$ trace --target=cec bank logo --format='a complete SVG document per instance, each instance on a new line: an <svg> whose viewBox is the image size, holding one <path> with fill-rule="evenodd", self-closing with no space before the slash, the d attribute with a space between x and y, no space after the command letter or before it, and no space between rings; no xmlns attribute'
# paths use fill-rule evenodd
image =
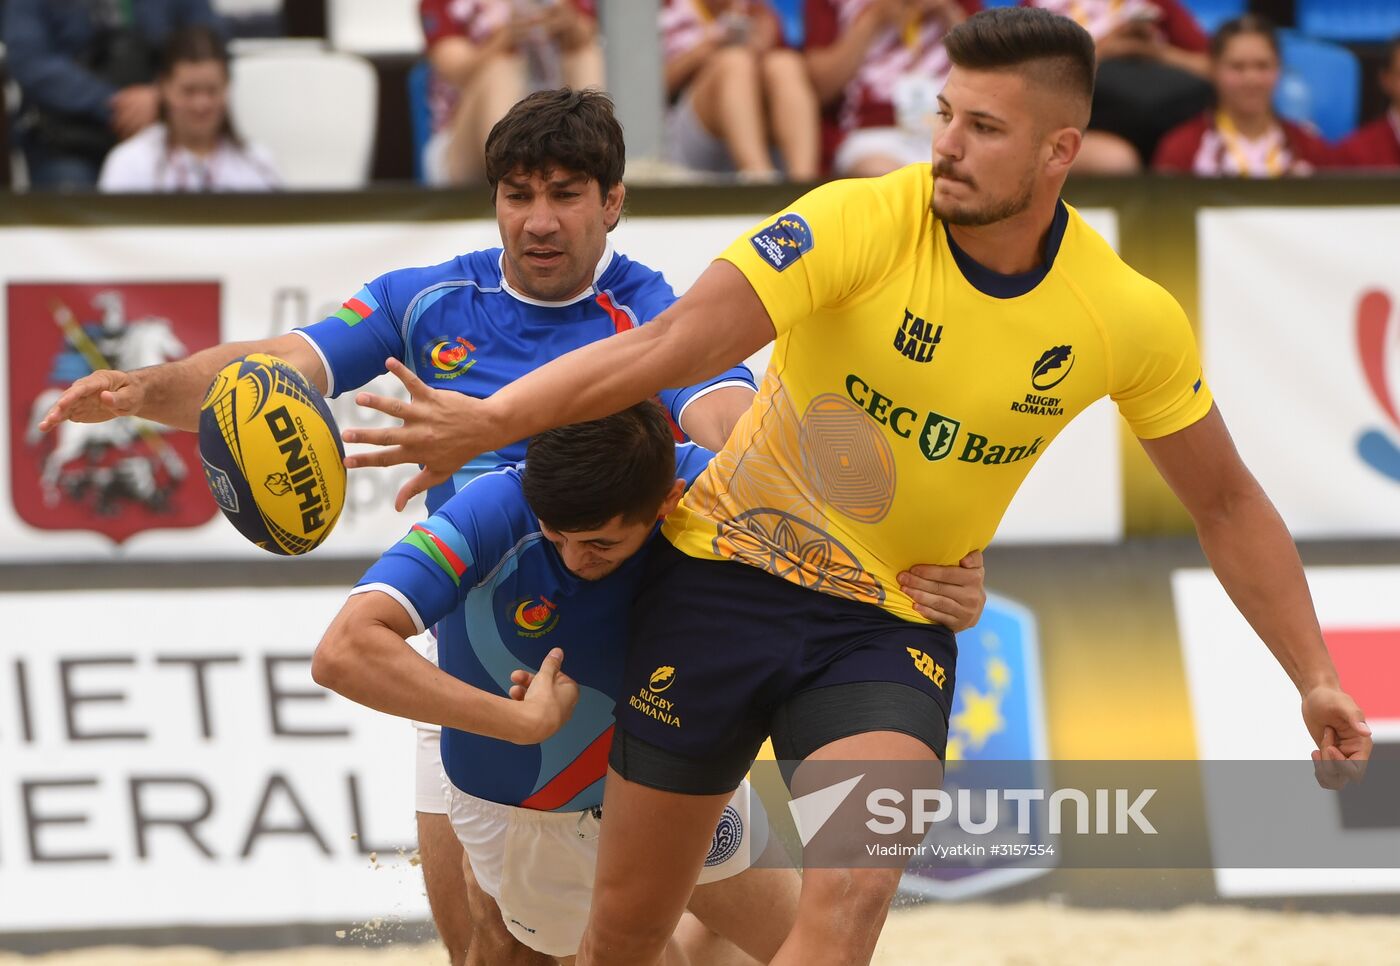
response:
<svg viewBox="0 0 1400 966"><path fill-rule="evenodd" d="M1390 421L1389 434L1379 428L1366 429L1356 442L1358 454L1371 468L1395 481L1400 481L1400 449L1392 439L1400 430L1400 407L1397 393L1400 389L1400 315L1387 292L1372 290L1363 295L1358 306L1356 334L1361 366L1366 382L1380 409Z"/></svg>
<svg viewBox="0 0 1400 966"><path fill-rule="evenodd" d="M928 461L941 461L951 452L960 428L960 422L931 411L926 418L919 440L920 450Z"/></svg>
<svg viewBox="0 0 1400 966"><path fill-rule="evenodd" d="M813 236L809 226L802 217L794 213L789 213L782 216L775 222L752 236L750 240L756 252L776 270L781 272L794 263L813 248Z"/></svg>

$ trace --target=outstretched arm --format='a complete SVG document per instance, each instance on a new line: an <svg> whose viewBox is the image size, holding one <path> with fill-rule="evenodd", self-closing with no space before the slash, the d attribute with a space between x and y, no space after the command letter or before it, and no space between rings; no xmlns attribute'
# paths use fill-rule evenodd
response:
<svg viewBox="0 0 1400 966"><path fill-rule="evenodd" d="M1314 762L1347 762L1347 767L1332 770L1327 785L1338 788L1346 779L1359 778L1373 743L1362 711L1342 689L1321 633L1297 550L1279 514L1240 458L1218 409L1213 406L1208 415L1184 430L1142 443L1147 453L1195 521L1199 541L1220 582L1242 614L1265 643L1300 693L1304 720L1319 749L1313 753Z"/></svg>
<svg viewBox="0 0 1400 966"><path fill-rule="evenodd" d="M553 649L518 700L484 692L448 674L419 655L406 641L417 629L402 605L381 591L369 591L352 596L338 613L316 650L312 664L313 681L352 700L383 712L521 744L539 743L557 731L567 720L578 697L577 685L560 671L562 651Z"/></svg>
<svg viewBox="0 0 1400 966"><path fill-rule="evenodd" d="M745 359L774 338L775 329L765 307L745 277L729 262L716 260L678 302L648 324L577 349L529 373L482 401L459 393L433 392L392 359L386 365L409 387L409 402L360 392L356 402L404 420L404 426L381 429L350 429L343 433L345 441L376 444L382 449L346 459L349 468L419 462L425 468L401 490L395 503L401 508L412 496L447 478L473 457L556 426L600 418L648 398L665 387L689 385L714 376Z"/></svg>
<svg viewBox="0 0 1400 966"><path fill-rule="evenodd" d="M85 423L102 422L118 416L138 416L179 429L197 431L201 403L216 374L227 364L255 351L282 358L298 370L323 394L328 389L327 376L319 355L301 335L290 333L269 339L221 344L177 361L130 371L100 370L76 381L63 393L39 424L41 431L50 431L66 420Z"/></svg>

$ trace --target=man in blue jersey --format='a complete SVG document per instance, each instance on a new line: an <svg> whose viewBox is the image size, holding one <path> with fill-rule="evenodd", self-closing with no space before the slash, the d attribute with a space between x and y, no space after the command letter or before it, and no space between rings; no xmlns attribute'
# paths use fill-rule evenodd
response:
<svg viewBox="0 0 1400 966"><path fill-rule="evenodd" d="M522 943L552 958L572 957L586 922L615 701L620 696L629 610L643 571L644 547L713 454L693 443L675 444L662 409L644 402L610 417L541 434L530 442L526 463L482 474L443 504L368 570L324 636L312 664L315 681L369 707L443 725L442 753L451 818L481 888L496 900L509 930ZM748 869L767 841L766 818L744 784L726 807L696 889L693 910L703 923L763 962L772 957L795 916L798 879L790 869ZM438 667L420 657L406 641L433 624L438 627ZM666 719L665 682L657 682L656 715ZM689 961L710 960L685 947Z"/></svg>

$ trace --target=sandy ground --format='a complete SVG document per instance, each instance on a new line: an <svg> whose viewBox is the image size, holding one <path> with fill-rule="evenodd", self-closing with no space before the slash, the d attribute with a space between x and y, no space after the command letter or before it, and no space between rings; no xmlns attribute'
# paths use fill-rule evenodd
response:
<svg viewBox="0 0 1400 966"><path fill-rule="evenodd" d="M1290 913L1196 906L1163 913L1072 909L1044 903L929 906L892 913L873 962L883 966L1131 966L1400 966L1400 916L1355 916ZM347 946L228 955L204 949L91 949L32 958L0 953L0 966L442 966L444 960L437 947L412 945L369 949Z"/></svg>

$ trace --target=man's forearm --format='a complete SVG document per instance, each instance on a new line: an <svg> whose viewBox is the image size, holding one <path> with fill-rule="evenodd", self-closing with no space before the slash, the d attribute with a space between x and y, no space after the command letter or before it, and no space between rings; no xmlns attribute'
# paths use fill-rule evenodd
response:
<svg viewBox="0 0 1400 966"><path fill-rule="evenodd" d="M517 743L523 738L519 728L519 704L505 697L490 694L449 675L417 653L391 628L373 621L358 621L351 627L338 622L328 632L313 661L313 680L351 700L385 713Z"/></svg>
<svg viewBox="0 0 1400 966"><path fill-rule="evenodd" d="M1317 686L1337 686L1338 678L1320 630L1297 549L1280 516L1261 490L1231 506L1229 513L1197 524L1201 545L1223 587L1259 637L1265 642L1301 694Z"/></svg>
<svg viewBox="0 0 1400 966"><path fill-rule="evenodd" d="M650 323L575 350L536 369L486 399L487 422L481 442L493 450L553 427L601 418L653 396L663 388L690 385L712 377L746 359L774 337L773 326L756 294L735 266L719 260L711 265L685 296Z"/></svg>

